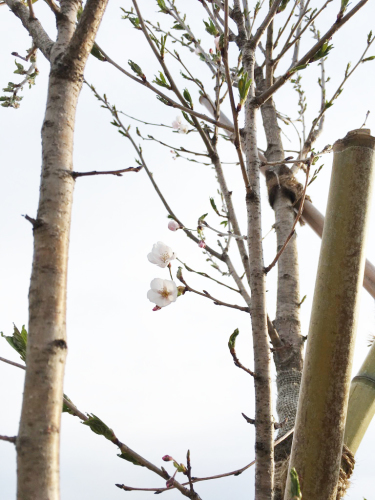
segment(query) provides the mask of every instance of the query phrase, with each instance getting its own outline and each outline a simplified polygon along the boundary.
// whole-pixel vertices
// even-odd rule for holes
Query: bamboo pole
[[[375,157],[375,138],[369,135],[369,131],[360,129],[348,133],[345,138],[336,142],[333,147],[334,155],[329,197],[323,235],[308,338],[305,363],[302,380],[290,463],[289,467],[296,469],[299,476],[304,500],[335,500],[342,450],[359,300],[365,262],[365,243]],[[290,482],[288,477],[285,500],[289,500]]]
[[[372,347],[361,367],[358,373],[352,380],[350,389],[348,407],[347,418],[345,430],[344,441],[346,445],[354,455],[356,453],[360,444],[375,413],[375,342]]]

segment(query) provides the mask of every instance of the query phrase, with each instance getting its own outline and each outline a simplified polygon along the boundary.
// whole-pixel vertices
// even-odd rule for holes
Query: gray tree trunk
[[[58,32],[55,44],[50,40],[37,20],[32,18],[27,8],[17,0],[7,0],[7,4],[20,19],[33,38],[34,43],[39,47],[50,62],[50,72],[46,111],[42,129],[42,169],[39,204],[36,220],[29,218],[33,225],[34,239],[34,250],[29,297],[29,333],[26,358],[27,363],[21,419],[17,442],[18,487],[17,500],[58,500],[60,496],[59,485],[59,452],[64,370],[67,351],[66,320],[66,293],[69,238],[74,181],[71,172],[73,168],[73,142],[76,108],[82,84],[84,67],[93,45],[96,34],[108,0],[88,0],[80,20],[77,25],[77,11],[81,3],[69,0],[62,0],[56,18]]]

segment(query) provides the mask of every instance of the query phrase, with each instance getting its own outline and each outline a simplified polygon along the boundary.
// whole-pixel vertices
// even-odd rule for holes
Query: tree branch
[[[51,52],[54,42],[50,38],[39,21],[35,19],[30,18],[30,14],[29,10],[21,1],[17,0],[4,0],[8,6],[12,11],[21,21],[24,26],[31,36],[36,47],[41,50],[41,51],[48,61],[50,59]]]
[[[254,460],[247,465],[239,469],[230,472],[217,475],[199,478],[200,477],[192,477],[192,483],[218,479],[225,477],[234,476],[238,476],[257,462]],[[167,488],[135,488],[123,485],[116,484],[116,486],[127,491],[151,491],[160,493],[171,489],[175,487]],[[275,448],[277,446],[287,438],[294,432],[294,427],[280,438],[275,441],[274,444]],[[184,486],[188,485],[190,484],[186,482],[181,484]]]
[[[6,436],[0,435],[0,440],[10,442],[14,444],[16,444],[17,436],[10,437]]]
[[[92,49],[98,28],[105,10],[108,0],[87,0],[83,11],[77,26],[68,46],[64,58],[64,63],[72,63],[75,61],[86,60]]]
[[[102,171],[80,172],[70,172],[70,175],[75,179],[79,177],[87,176],[104,175],[109,175],[122,176],[123,173],[130,172],[138,172],[142,169],[143,165],[138,167],[131,167],[124,169],[112,171]]]
[[[282,0],[274,0],[274,1],[271,6],[267,15],[257,30],[254,36],[250,39],[249,44],[249,48],[253,50],[256,48],[261,38],[271,22],[274,18],[277,10],[280,5]]]

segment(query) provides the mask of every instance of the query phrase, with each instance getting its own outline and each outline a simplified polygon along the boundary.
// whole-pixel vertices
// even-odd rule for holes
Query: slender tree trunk
[[[29,297],[29,333],[26,358],[27,366],[20,426],[17,441],[18,487],[17,500],[58,500],[60,495],[59,488],[59,450],[64,370],[67,351],[66,322],[66,293],[69,238],[74,181],[70,173],[73,168],[73,141],[76,107],[82,84],[84,67],[106,6],[106,0],[88,0],[80,22],[76,29],[76,17],[78,2],[61,1],[61,12],[57,15],[58,37],[50,52],[51,65],[46,110],[42,131],[42,171],[37,219],[33,221],[34,241],[34,252]]]
[[[255,389],[255,416],[256,438],[255,448],[256,460],[255,483],[255,500],[271,500],[273,495],[273,429],[274,425],[273,416],[271,386],[271,369],[270,348],[268,336],[266,301],[266,285],[264,267],[262,241],[261,212],[260,185],[260,165],[257,147],[257,131],[256,122],[257,108],[252,106],[250,98],[246,103],[245,110],[245,147],[248,177],[251,191],[246,197],[248,221],[248,239],[250,270],[251,306],[251,315],[254,353]],[[248,73],[250,78],[254,76],[254,51],[249,50],[244,53],[244,68]],[[254,85],[249,93],[254,93]]]
[[[279,431],[278,437],[281,437],[294,426],[297,409],[303,362],[303,348],[299,312],[299,274],[297,238],[294,234],[278,261],[277,300],[276,318],[273,323],[285,348],[274,352],[274,358],[277,374],[277,397],[276,406],[279,422],[287,421]],[[281,169],[285,172],[290,170],[285,165],[271,168],[266,174],[267,182],[277,186],[269,200],[275,213],[275,228],[277,240],[277,251],[282,247],[291,231],[295,218],[295,214],[291,194],[283,185],[281,174]],[[268,161],[281,161],[285,158],[274,100],[270,98],[261,108],[263,126],[267,140],[267,148],[265,155]],[[278,473],[285,468],[284,461],[290,454],[292,439],[291,435],[275,449],[275,485],[274,500],[282,500],[283,494],[283,476]],[[272,83],[272,78],[264,79],[261,68],[257,68],[255,75],[258,90],[263,91]]]

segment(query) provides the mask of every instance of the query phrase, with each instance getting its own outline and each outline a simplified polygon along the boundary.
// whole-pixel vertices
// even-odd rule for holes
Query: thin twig
[[[196,290],[190,287],[186,282],[182,275],[181,269],[180,267],[177,277],[185,286],[185,291],[182,293],[191,292],[209,299],[213,301],[215,305],[218,305],[227,307],[243,311],[247,313],[251,312],[250,311],[249,307],[244,307],[233,304],[229,304],[220,300],[215,298],[207,292],[208,291],[203,290],[203,293]]]
[[[168,106],[179,109],[187,113],[210,123],[217,126],[233,132],[233,128],[214,120],[207,116],[180,104],[173,100],[165,94],[160,91],[146,80],[138,78],[131,74],[119,65],[106,54],[103,49],[98,46],[100,51],[106,59],[106,61],[115,67],[121,72],[134,81],[148,88],[158,95],[168,103]]]
[[[141,150],[137,145],[129,132],[127,127],[124,126],[119,116],[119,111],[113,106],[111,106],[107,99],[100,96],[93,85],[91,85],[85,82],[90,88],[98,100],[102,102],[104,106],[112,115],[117,121],[120,126],[122,133],[131,143],[138,155],[140,162],[147,174],[155,190],[167,211],[174,220],[179,223],[186,235],[197,244],[201,241],[189,231],[174,213],[159,188],[154,179],[153,175],[150,171],[146,163]],[[219,260],[223,261],[223,256],[213,249],[206,245],[206,251]]]
[[[244,366],[239,360],[236,353],[235,348],[234,346],[230,347],[230,354],[231,354],[235,365],[249,374],[253,377],[256,377],[256,374],[252,371]]]
[[[228,38],[229,4],[228,5],[229,0],[225,0],[225,4],[224,21],[225,25],[224,34],[224,48],[222,49],[222,53],[225,70],[226,79],[228,88],[229,95],[233,118],[234,128],[234,143],[239,160],[241,169],[242,176],[245,184],[246,192],[250,194],[251,190],[242,153],[241,145],[241,141],[238,122],[238,112],[234,100],[230,71],[228,59],[228,50],[229,42]]]
[[[118,447],[123,454],[128,455],[134,459],[138,464],[143,466],[155,473],[164,479],[169,479],[169,476],[164,469],[160,469],[150,462],[131,449],[126,445],[119,440],[113,432],[113,439],[110,440],[114,445]],[[183,495],[192,499],[193,500],[200,500],[200,497],[196,493],[192,494],[191,491],[187,490],[184,486],[175,480],[173,484],[173,487],[178,489]],[[73,403],[64,397],[63,400],[65,405],[69,407],[75,415],[79,417],[82,421],[87,421],[88,417],[77,409]],[[0,360],[23,369],[25,369],[25,367],[16,363],[11,362],[1,357]],[[121,485],[116,485],[119,487]]]
[[[276,14],[277,10],[280,5],[282,0],[274,0],[271,7],[270,8],[268,13],[261,24],[258,28],[255,34],[252,38],[250,44],[252,49],[255,49],[264,33],[274,18]]]
[[[335,99],[337,99],[341,93],[344,85],[349,78],[362,62],[367,52],[371,46],[375,39],[375,35],[367,42],[367,46],[366,48],[353,68],[349,72],[350,62],[347,66],[344,77],[342,81],[334,93],[331,99],[326,103],[325,98],[325,89],[326,88],[322,87],[322,96],[321,109],[319,114],[313,121],[312,126],[310,130],[307,138],[302,149],[303,154],[308,154],[312,146],[322,132],[323,123],[322,121],[325,113]],[[322,66],[322,83],[323,85],[324,70],[324,66]],[[319,122],[318,129],[316,127]]]
[[[17,436],[10,437],[6,436],[0,435],[0,440],[10,442],[14,444],[16,444],[16,442]]]
[[[191,467],[190,454],[190,450],[188,450],[187,455],[187,467],[186,474],[188,478],[189,482],[190,489],[191,493],[194,493],[194,489],[192,481],[191,472]]]
[[[192,483],[194,483],[211,480],[218,479],[225,477],[232,476],[238,476],[246,470],[255,464],[255,459],[246,466],[231,472],[221,474],[213,476],[203,477],[202,478],[194,477],[192,479]],[[151,491],[161,493],[165,491],[170,490],[174,488],[174,485],[170,488],[135,488],[123,485],[115,485],[118,487],[127,491]],[[274,446],[278,445],[291,435],[294,431],[294,427],[274,442]],[[183,486],[190,485],[187,481],[186,483],[182,483]]]
[[[217,230],[209,225],[206,221],[202,220],[201,219],[200,224],[203,225],[218,234],[218,236],[223,237],[233,237],[234,239],[241,240],[246,240],[249,238],[246,236],[238,235],[232,232],[228,232],[224,233],[222,232]]]
[[[194,273],[211,280],[219,284],[220,285],[225,287],[229,289],[238,293],[241,293],[240,290],[236,289],[211,277],[207,274],[203,272],[199,272],[194,270],[188,266],[183,262],[179,259],[177,257],[177,259],[180,263],[184,265],[185,269],[189,272],[190,272]]]
[[[87,176],[102,175],[109,175],[122,176],[123,173],[130,172],[139,172],[143,167],[144,166],[140,166],[138,167],[130,167],[125,169],[110,171],[102,171],[80,172],[74,172],[74,171],[70,173],[73,178],[75,179],[79,177]]]
[[[253,98],[253,104],[259,106],[263,104],[281,87],[289,80],[294,73],[294,70],[298,67],[308,64],[313,57],[324,44],[328,40],[347,22],[370,0],[361,0],[350,12],[341,19],[336,21],[331,27],[311,49],[298,61],[294,67],[289,70],[281,77],[269,88],[260,95]]]
[[[9,360],[5,358],[0,357],[0,361],[22,369],[25,370],[26,370],[26,366]]]

